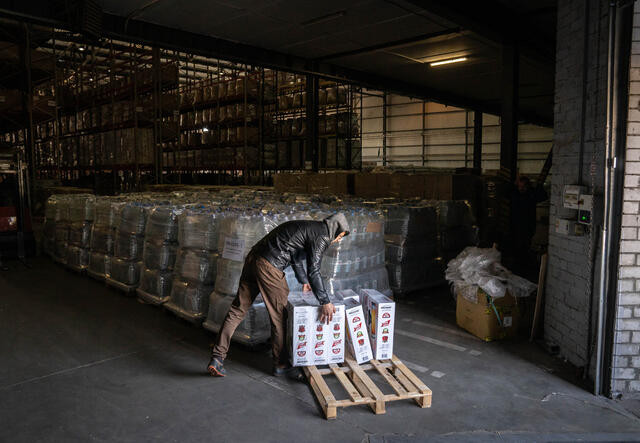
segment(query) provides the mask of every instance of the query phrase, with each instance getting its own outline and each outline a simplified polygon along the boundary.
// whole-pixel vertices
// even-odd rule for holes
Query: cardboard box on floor
[[[468,300],[459,293],[457,295],[456,318],[458,326],[466,330],[482,340],[489,341],[514,337],[516,335],[519,322],[519,309],[515,297],[508,293],[503,297],[492,300],[496,310],[491,306],[487,299],[487,295],[482,289],[478,288],[476,293],[477,303]],[[497,311],[503,326],[499,324],[496,312]]]

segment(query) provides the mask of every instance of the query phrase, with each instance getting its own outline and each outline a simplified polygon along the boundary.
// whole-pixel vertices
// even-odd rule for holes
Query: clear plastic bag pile
[[[494,298],[504,297],[507,291],[515,297],[526,297],[536,290],[537,285],[523,278],[512,273],[501,264],[501,254],[497,249],[489,248],[467,247],[454,259],[449,262],[446,271],[446,280],[453,285],[456,294],[460,293],[463,297],[475,303],[477,299],[476,295],[478,287]]]

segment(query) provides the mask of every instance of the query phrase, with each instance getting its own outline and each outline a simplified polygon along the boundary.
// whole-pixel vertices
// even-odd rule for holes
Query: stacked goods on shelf
[[[385,262],[384,223],[384,216],[380,210],[360,207],[354,207],[343,211],[347,219],[351,230],[349,235],[345,237],[338,243],[331,244],[327,249],[323,257],[321,268],[321,272],[327,290],[331,295],[341,290],[350,289],[357,291],[363,288],[372,288],[389,295],[391,294]]]
[[[240,211],[228,213],[221,219],[218,243],[218,249],[221,253],[218,263],[215,290],[211,294],[207,319],[203,325],[206,329],[216,332],[220,329],[230,306],[237,293],[245,259],[253,246],[278,224],[284,218],[280,216],[276,217],[269,213],[265,214],[257,211]],[[270,336],[270,320],[265,306],[262,297],[258,295],[232,337],[236,341],[249,346],[253,346],[267,341]]]
[[[123,197],[97,197],[95,203],[95,211],[91,235],[89,263],[87,273],[92,277],[102,280],[109,275],[111,267],[110,267],[114,252],[115,236],[116,226],[120,219],[120,212],[126,201]]]
[[[95,201],[95,196],[90,194],[80,194],[71,196],[69,206],[69,234],[66,258],[66,265],[71,269],[78,271],[86,269],[89,263],[91,231],[94,217]]]
[[[173,278],[173,271],[178,243],[178,218],[184,209],[182,205],[169,205],[155,207],[150,211],[146,225],[145,238],[143,257],[144,269],[141,276],[140,286],[137,290],[138,298],[153,304],[163,304],[169,299]]]
[[[170,297],[164,306],[178,316],[195,323],[202,322],[207,313],[209,298],[216,280],[216,269],[218,262],[218,236],[220,221],[223,213],[210,206],[187,208],[178,218],[178,241],[179,247],[176,257]]]
[[[108,284],[128,293],[133,291],[139,283],[142,261],[146,223],[148,212],[154,205],[148,202],[134,201],[125,204],[122,208],[118,225],[116,231],[114,246],[114,256],[110,264],[110,272],[106,280]]]
[[[327,324],[319,322],[320,306],[318,300],[310,291],[301,293],[290,293],[287,308],[288,314],[287,337],[287,347],[289,351],[292,366],[303,366],[335,364],[344,362],[345,336],[345,304],[339,296],[331,296],[330,298],[336,309],[332,321]]]
[[[455,257],[465,248],[469,246],[478,244],[478,229],[475,225],[475,218],[473,214],[472,208],[468,201],[462,200],[437,201],[438,207],[438,220],[439,232],[440,254],[446,262]]]
[[[385,212],[385,253],[390,285],[394,293],[399,294],[426,288],[434,284],[434,280],[430,279],[427,271],[440,263],[438,251],[438,223],[437,206],[429,203],[420,202],[412,204],[395,203],[383,205]]]

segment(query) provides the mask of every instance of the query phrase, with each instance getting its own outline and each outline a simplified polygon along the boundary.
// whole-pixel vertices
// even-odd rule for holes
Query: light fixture
[[[209,128],[207,127],[203,127],[203,132],[209,132]]]
[[[467,60],[467,57],[459,57],[455,58],[447,59],[431,62],[430,65],[432,67],[449,64],[463,62]]]
[[[81,46],[77,49],[80,51],[84,51],[85,49],[85,47]]]

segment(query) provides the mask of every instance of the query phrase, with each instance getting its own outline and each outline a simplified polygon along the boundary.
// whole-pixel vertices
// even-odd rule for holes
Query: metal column
[[[306,152],[311,155],[312,165],[313,171],[318,171],[319,167],[319,154],[318,131],[318,106],[319,84],[319,78],[314,75],[307,75],[306,80],[306,141],[307,143]],[[306,155],[305,157],[305,164],[306,162]]]
[[[516,179],[517,171],[518,120],[518,89],[519,69],[518,50],[516,45],[511,43],[503,44],[502,57],[502,93],[501,116],[501,136],[500,159],[500,168],[503,174],[512,182]]]
[[[482,168],[482,152],[483,112],[475,110],[474,113],[474,128],[473,151],[473,168],[475,173],[481,174]]]
[[[387,92],[384,90],[382,100],[383,98],[382,111],[382,147],[383,153],[382,151],[383,157],[382,162],[383,166],[387,166]]]

